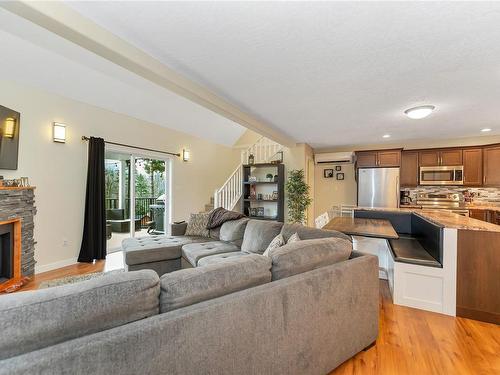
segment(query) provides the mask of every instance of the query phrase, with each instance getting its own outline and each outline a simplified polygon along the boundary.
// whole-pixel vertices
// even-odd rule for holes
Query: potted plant
[[[266,177],[268,181],[268,182],[272,182],[274,177],[273,174],[269,173],[266,175]]]
[[[304,180],[304,171],[302,170],[291,170],[286,184],[287,201],[289,221],[292,223],[297,223],[304,224],[307,209],[312,201],[309,195],[309,187]]]

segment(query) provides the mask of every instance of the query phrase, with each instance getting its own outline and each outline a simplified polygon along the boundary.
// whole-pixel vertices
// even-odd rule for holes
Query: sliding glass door
[[[153,235],[165,234],[170,220],[170,184],[168,180],[170,165],[170,158],[163,159],[151,156],[126,152],[118,148],[111,148],[107,147],[105,157],[106,198],[107,248],[108,254],[120,250],[122,241],[126,238]]]

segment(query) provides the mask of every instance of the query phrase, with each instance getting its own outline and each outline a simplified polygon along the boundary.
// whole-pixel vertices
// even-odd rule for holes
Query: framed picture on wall
[[[333,169],[324,169],[324,178],[332,178],[334,177],[334,173]]]
[[[342,169],[342,167],[338,165],[339,166],[335,166],[335,171],[341,171]]]
[[[336,180],[344,180],[344,173],[337,173],[336,176]]]

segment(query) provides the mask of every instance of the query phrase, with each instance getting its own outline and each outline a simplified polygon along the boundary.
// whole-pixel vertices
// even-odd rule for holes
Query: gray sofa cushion
[[[245,289],[266,283],[271,282],[271,262],[269,258],[253,254],[228,260],[218,263],[196,268],[182,270],[163,275],[160,280],[161,287],[160,302],[160,310],[162,313],[183,307]],[[205,323],[210,324],[209,320]]]
[[[183,245],[196,242],[207,242],[212,240],[203,237],[183,236],[150,236],[134,238],[127,238],[122,241],[122,248],[124,251],[126,265],[133,265],[168,260],[181,258],[181,249]]]
[[[332,237],[341,238],[346,240],[351,241],[350,237],[341,232],[333,230],[327,230],[314,228],[305,226],[298,224],[284,224],[281,230],[281,232],[286,242],[288,242],[289,238],[295,233],[297,233],[300,239],[303,240],[313,239],[320,238],[328,238]]]
[[[348,260],[352,250],[352,243],[347,240],[339,238],[320,238],[318,239],[306,240],[290,243],[270,251],[270,257],[272,260],[272,279],[277,280],[343,261]]]
[[[199,260],[197,264],[198,267],[202,267],[211,264],[219,263],[226,260],[230,260],[244,256],[250,255],[252,253],[250,253],[239,251],[235,252],[232,252],[213,255],[204,257]]]
[[[194,267],[196,267],[199,260],[204,257],[211,255],[239,251],[239,248],[235,245],[228,243],[220,241],[210,241],[212,242],[200,243],[195,243],[189,244],[182,246],[182,257],[187,261]]]
[[[53,345],[68,340],[105,330],[158,314],[160,288],[158,275],[152,269],[133,272],[115,273],[77,283],[40,290],[23,292],[0,296],[0,360]]]
[[[283,223],[272,221],[249,220],[246,228],[241,247],[241,250],[247,252],[263,254],[266,249],[272,240],[280,233]]]
[[[246,227],[249,219],[245,218],[240,218],[242,219],[228,221],[222,224],[220,231],[220,240],[223,241],[230,242],[234,244],[239,247],[241,246],[243,239]]]

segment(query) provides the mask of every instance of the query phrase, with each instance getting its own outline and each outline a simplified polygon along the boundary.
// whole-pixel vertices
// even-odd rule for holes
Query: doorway
[[[105,186],[106,220],[107,254],[121,250],[121,242],[127,238],[166,234],[171,215],[171,183],[170,179],[171,161],[168,157],[151,154],[138,154],[130,150],[126,150],[122,147],[112,147],[107,145],[105,155]]]

